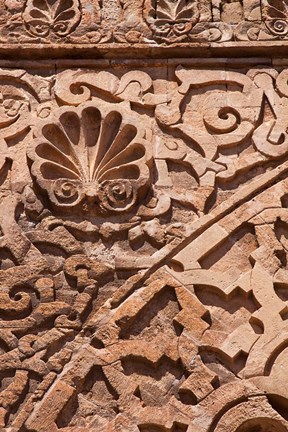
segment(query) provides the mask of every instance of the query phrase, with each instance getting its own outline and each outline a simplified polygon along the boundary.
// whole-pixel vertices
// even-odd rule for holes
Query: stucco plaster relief
[[[11,432],[288,432],[288,423],[288,107],[288,62],[283,54],[288,40],[288,3],[283,0],[211,0],[5,0],[0,6],[0,430]],[[212,58],[224,52],[227,57]]]

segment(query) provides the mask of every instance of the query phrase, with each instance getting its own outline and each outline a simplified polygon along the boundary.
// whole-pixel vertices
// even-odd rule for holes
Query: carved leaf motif
[[[162,19],[174,20],[176,21],[182,19],[187,19],[191,18],[195,15],[197,15],[198,9],[196,2],[193,0],[181,0],[177,1],[173,0],[159,0],[156,8],[157,12],[157,18]]]
[[[79,24],[81,16],[79,4],[79,0],[28,0],[27,5],[23,13],[23,19],[29,32],[36,36],[45,37],[52,33],[60,37],[65,36],[74,30],[77,25]]]
[[[98,206],[98,210],[124,211],[132,207],[136,202],[138,194],[142,193],[149,186],[150,180],[149,162],[151,158],[149,154],[149,143],[144,139],[145,131],[135,124],[118,108],[100,110],[98,106],[87,105],[76,109],[61,109],[54,121],[45,121],[42,127],[40,136],[32,145],[28,153],[33,162],[32,172],[41,187],[47,190],[50,200],[58,206],[74,206],[85,200],[90,202],[93,208]]]
[[[265,7],[265,11],[267,15],[267,18],[273,19],[274,18],[282,18],[287,19],[288,15],[288,5],[286,0],[267,0],[267,6]]]

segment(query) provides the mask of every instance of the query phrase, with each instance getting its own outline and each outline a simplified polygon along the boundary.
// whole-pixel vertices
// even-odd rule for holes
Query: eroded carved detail
[[[79,23],[81,18],[80,5],[78,0],[55,0],[57,1],[45,0],[40,1],[32,0],[28,0],[24,9],[22,17],[28,32],[35,36],[41,37],[45,37],[52,33],[57,36],[61,37],[65,36],[73,31]]]
[[[185,0],[176,1],[170,0],[159,0],[161,1],[151,2],[149,8],[149,1],[147,6],[148,12],[147,21],[152,26],[156,39],[158,38],[163,41],[180,41],[185,39],[194,26],[199,21],[200,15],[198,2],[194,0],[189,0],[188,2]]]
[[[220,45],[229,42],[241,41],[246,42],[248,46],[257,46],[257,41],[286,41],[288,32],[287,19],[287,4],[285,0],[272,1],[266,0],[223,1],[215,0],[144,0],[116,0],[104,1],[94,0],[90,2],[86,0],[45,0],[37,1],[31,0],[23,1],[6,0],[0,30],[1,42],[9,45],[18,43],[37,44],[41,42],[54,47],[61,46],[65,44],[100,46],[109,43],[109,50],[119,44],[130,46],[136,45],[142,47],[167,45],[177,43],[181,45],[186,44],[204,43],[203,47],[207,47],[206,43],[216,43]]]
[[[288,155],[287,136],[288,114],[287,67],[244,66],[213,70],[193,67],[187,63],[171,68],[169,81],[165,68],[109,69],[64,70],[50,77],[8,70],[0,70],[0,141],[1,145],[0,198],[0,426],[10,432],[82,432],[87,431],[148,432],[239,432],[287,430],[288,393],[286,384],[288,335],[287,316],[287,266],[288,236],[287,195]]]

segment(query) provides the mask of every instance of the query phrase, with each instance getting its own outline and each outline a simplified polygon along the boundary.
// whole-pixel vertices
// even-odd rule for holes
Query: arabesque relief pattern
[[[46,46],[56,46],[65,44],[78,45],[109,45],[117,44],[153,46],[162,45],[208,43],[224,44],[228,42],[247,42],[251,44],[259,42],[288,41],[288,9],[287,0],[132,0],[2,0],[1,6],[0,29],[0,42],[5,45],[31,44],[36,46],[40,43]]]
[[[288,240],[288,68],[254,65],[197,67],[186,61],[169,67],[159,66],[59,70],[55,75],[37,75],[31,71],[4,69],[0,70],[0,134],[1,156],[0,221],[1,233],[0,256],[0,428],[10,432],[253,432],[288,431],[287,361],[288,357],[288,291],[287,262]]]

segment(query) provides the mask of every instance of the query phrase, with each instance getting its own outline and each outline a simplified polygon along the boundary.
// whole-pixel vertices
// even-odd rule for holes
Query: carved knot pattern
[[[12,432],[273,432],[287,432],[288,294],[287,272],[288,248],[288,69],[282,64],[274,68],[251,63],[250,59],[222,67],[216,60],[213,67],[195,67],[195,62],[169,66],[168,80],[166,63],[135,68],[135,62],[110,66],[104,70],[102,61],[93,68],[62,70],[53,74],[0,69],[0,429]]]

